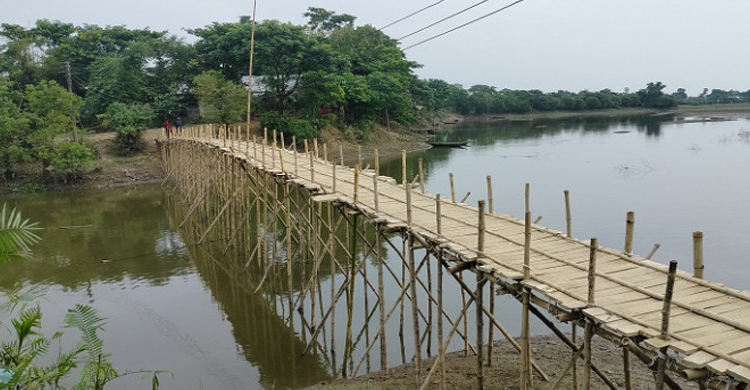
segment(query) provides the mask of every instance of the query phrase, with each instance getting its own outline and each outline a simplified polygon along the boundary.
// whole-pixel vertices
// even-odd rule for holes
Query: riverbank
[[[163,168],[155,140],[162,136],[162,129],[149,129],[142,135],[147,149],[131,157],[121,157],[110,152],[110,146],[114,138],[114,133],[93,134],[87,137],[95,143],[101,156],[90,165],[81,181],[73,183],[52,182],[41,185],[39,175],[40,167],[32,165],[19,169],[15,179],[0,184],[0,193],[19,192],[29,192],[106,188],[136,185],[163,181],[166,175]],[[681,106],[670,110],[660,111],[645,109],[626,109],[573,112],[542,112],[527,114],[468,116],[464,117],[456,114],[445,114],[441,119],[441,128],[448,128],[457,122],[486,121],[556,119],[576,117],[612,117],[636,115],[652,115],[657,116],[676,115],[684,117],[700,117],[686,120],[708,121],[724,118],[750,117],[750,104],[731,104],[727,105]],[[336,128],[326,128],[321,132],[320,144],[326,143],[330,160],[338,159],[339,150],[343,151],[345,163],[351,163],[357,160],[360,150],[363,159],[370,160],[374,159],[374,149],[377,148],[382,159],[398,157],[404,149],[408,152],[423,150],[429,147],[425,142],[427,135],[417,129],[406,130],[402,128],[389,130],[384,127],[378,127],[367,141],[360,144]]]
[[[338,380],[332,383],[320,383],[305,390],[373,389],[396,390],[419,389],[422,383],[416,384],[414,364],[406,364],[398,367],[345,380]],[[534,390],[552,390],[554,385],[569,365],[572,353],[569,347],[553,335],[540,335],[531,338],[532,358],[549,377],[550,381],[541,381],[539,376],[535,375]],[[484,368],[484,385],[486,389],[519,389],[519,381],[520,355],[508,341],[497,341],[494,346],[491,364]],[[464,355],[463,350],[446,354],[446,389],[471,389],[477,387],[477,357],[473,354]],[[609,342],[595,337],[592,344],[593,361],[603,373],[620,388],[624,388],[625,382],[622,351]],[[653,375],[647,367],[631,355],[631,376],[632,388],[636,390],[649,390],[655,387]],[[608,390],[609,388],[596,374],[592,373],[592,390]],[[573,387],[572,375],[569,371],[560,382],[559,389],[569,389]],[[689,383],[671,374],[669,375],[685,389],[698,389],[696,383]],[[440,378],[437,372],[430,379],[430,388],[435,389],[440,387]],[[578,374],[579,387],[583,385],[583,361],[579,359]],[[430,369],[435,361],[434,357],[424,361],[422,365],[425,373]]]

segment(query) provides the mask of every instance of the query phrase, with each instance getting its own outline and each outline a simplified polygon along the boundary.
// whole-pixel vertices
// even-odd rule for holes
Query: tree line
[[[126,155],[141,150],[140,136],[143,130],[180,116],[194,122],[234,123],[245,120],[248,83],[254,92],[253,115],[264,127],[281,129],[300,138],[315,137],[323,126],[334,125],[360,140],[370,137],[379,125],[409,125],[428,119],[440,110],[479,115],[564,110],[592,110],[628,107],[668,108],[680,103],[707,104],[749,101],[748,92],[713,90],[691,99],[682,88],[669,95],[662,92],[666,86],[657,81],[636,92],[590,91],[545,93],[538,90],[508,90],[485,85],[463,86],[436,79],[422,80],[414,73],[421,65],[408,60],[395,39],[369,25],[355,26],[355,16],[312,7],[305,12],[307,23],[303,25],[267,20],[256,23],[252,78],[248,77],[252,24],[249,17],[240,17],[237,22],[217,23],[186,31],[197,39],[193,44],[168,33],[120,26],[75,25],[58,21],[40,20],[31,28],[10,24],[0,24],[0,161],[7,177],[16,163],[39,160],[46,171],[75,175],[81,164],[97,155],[90,145],[79,142],[60,143],[56,140],[78,128],[117,131],[117,149]]]

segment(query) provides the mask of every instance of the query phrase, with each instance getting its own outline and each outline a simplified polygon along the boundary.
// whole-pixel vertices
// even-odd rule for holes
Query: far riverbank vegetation
[[[443,113],[494,116],[562,111],[578,112],[627,108],[669,109],[679,104],[708,105],[750,102],[750,91],[704,89],[700,95],[689,97],[683,87],[666,94],[666,86],[656,80],[637,90],[566,91],[512,90],[482,84],[465,87],[442,80],[416,77],[419,64],[408,59],[396,40],[369,25],[355,25],[356,17],[319,8],[309,8],[304,15],[308,21],[303,26],[266,19],[256,24],[252,78],[248,76],[252,23],[250,17],[240,17],[237,22],[212,24],[187,30],[195,39],[193,44],[168,33],[120,26],[76,25],[59,21],[39,20],[31,28],[5,23],[0,26],[0,169],[5,182],[13,179],[20,165],[36,167],[41,181],[74,182],[81,179],[86,168],[103,152],[84,135],[97,132],[116,131],[113,153],[128,156],[143,150],[141,136],[148,127],[160,127],[179,118],[187,123],[238,123],[246,121],[248,87],[253,91],[252,115],[261,127],[281,130],[300,139],[319,137],[321,129],[334,126],[354,141],[368,141],[381,129],[428,125]]]

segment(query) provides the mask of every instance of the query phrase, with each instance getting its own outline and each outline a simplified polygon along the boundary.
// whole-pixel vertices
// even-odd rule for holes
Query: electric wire
[[[496,14],[507,9],[524,1],[525,0],[517,0],[512,3],[480,17],[465,23],[446,31],[406,47],[401,50],[405,51],[423,44],[465,27],[479,21]]]
[[[415,31],[397,39],[397,41],[401,41],[405,39],[421,32],[443,22],[453,18],[466,12],[480,5],[491,0],[482,0],[482,1],[446,17],[439,20],[421,28]]]
[[[445,1],[446,0],[441,0],[434,3],[416,11],[412,13],[394,21],[376,30],[380,31],[399,23],[427,10],[428,9],[433,7]]]

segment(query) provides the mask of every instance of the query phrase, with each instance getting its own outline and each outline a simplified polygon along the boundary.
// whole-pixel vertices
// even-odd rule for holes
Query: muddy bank
[[[551,390],[568,366],[572,355],[570,348],[553,335],[542,335],[531,338],[532,358],[549,377],[549,381],[543,381],[538,374],[534,376],[534,389],[543,390]],[[422,383],[416,384],[413,364],[408,364],[379,372],[373,373],[346,380],[341,380],[331,383],[322,383],[312,387],[307,390],[367,389],[418,389]],[[494,347],[491,364],[484,368],[484,384],[486,389],[519,389],[520,354],[506,341],[497,342]],[[472,389],[477,387],[477,357],[473,354],[464,355],[463,350],[446,355],[446,389]],[[593,360],[597,366],[618,388],[624,388],[625,380],[623,365],[622,350],[602,339],[594,338],[592,349]],[[632,388],[637,390],[655,389],[655,383],[651,371],[637,359],[631,355],[631,376]],[[592,389],[603,390],[610,389],[596,374],[592,373]],[[558,389],[572,389],[572,375],[569,371],[563,378]],[[668,374],[686,389],[698,389],[697,384],[687,383],[673,374]],[[437,372],[431,376],[429,389],[440,388],[440,379]],[[579,387],[582,387],[583,373],[583,361],[579,359],[578,372]],[[435,358],[423,362],[423,369],[425,373],[432,367]]]

